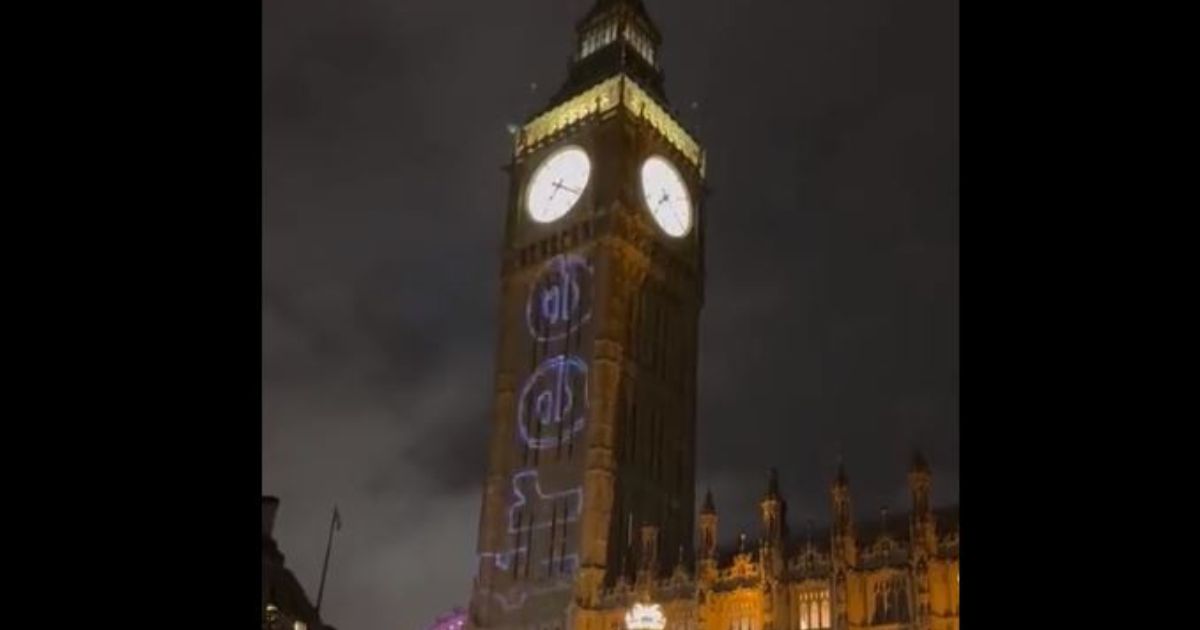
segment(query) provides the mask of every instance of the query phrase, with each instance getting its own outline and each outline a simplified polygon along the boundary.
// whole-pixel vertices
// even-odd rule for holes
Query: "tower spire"
[[[768,498],[778,498],[780,494],[779,489],[778,472],[776,468],[773,467],[769,469],[768,476],[768,486],[766,496]]]
[[[663,79],[657,58],[662,37],[641,0],[596,0],[592,7],[576,25],[577,45],[571,60],[568,79],[551,101],[552,106],[602,81],[617,75],[627,76],[661,102],[666,103]]]
[[[930,502],[931,472],[928,464],[920,450],[914,448],[911,468],[909,474],[909,484],[912,496],[912,511],[910,523],[911,556],[914,580],[916,588],[915,598],[916,610],[914,627],[920,630],[927,630],[932,627],[930,616],[930,588],[929,559],[936,555],[937,549],[936,525]]]
[[[718,574],[717,567],[717,529],[718,519],[711,489],[707,488],[703,505],[699,517],[700,532],[701,536],[698,557],[698,576],[703,587],[711,587]]]
[[[598,17],[614,11],[625,10],[640,17],[654,27],[655,35],[661,37],[656,26],[651,19],[642,0],[596,0],[591,9],[579,23],[579,26],[583,26]]]
[[[935,554],[937,544],[936,525],[931,503],[931,489],[932,477],[930,468],[922,453],[914,448],[913,458],[908,480],[912,499],[911,532],[914,548],[918,549],[928,555]]]
[[[777,469],[773,467],[768,470],[767,490],[760,504],[763,533],[766,540],[769,544],[777,545],[787,536],[786,513],[786,505],[781,496]]]
[[[929,473],[930,471],[929,466],[923,454],[919,448],[914,448],[912,457],[911,472],[918,473]]]
[[[786,504],[782,499],[780,495],[777,469],[771,467],[768,473],[768,481],[766,494],[760,504],[763,536],[762,559],[766,573],[774,577],[781,576],[784,565],[784,547],[787,536],[786,515]]]
[[[833,566],[833,583],[832,594],[833,628],[849,628],[849,605],[846,597],[847,573],[857,565],[857,544],[848,481],[842,457],[839,453],[836,474],[831,489],[833,513],[833,521],[831,530],[831,562]]]
[[[832,552],[835,563],[841,566],[852,567],[856,564],[857,546],[853,515],[848,480],[843,463],[839,457],[838,468],[831,490],[833,515],[832,534]]]
[[[928,519],[931,515],[930,495],[931,479],[930,468],[925,458],[919,449],[914,449],[909,474],[909,484],[913,501],[913,518],[919,520]]]

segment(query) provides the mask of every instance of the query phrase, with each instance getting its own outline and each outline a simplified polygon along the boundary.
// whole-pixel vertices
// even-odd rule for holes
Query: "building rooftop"
[[[802,528],[798,532],[794,530],[785,542],[785,556],[791,559],[804,553],[810,543],[819,554],[828,554],[831,542],[831,532],[829,524],[810,529]],[[855,521],[855,533],[858,547],[863,550],[871,549],[879,539],[884,527],[882,519],[863,520]],[[887,514],[887,534],[899,547],[906,548],[909,540],[909,520],[912,513],[906,511]],[[934,509],[937,532],[940,539],[957,533],[959,528],[959,506],[953,505]],[[739,542],[735,540],[718,545],[717,554],[719,566],[728,566],[739,552]],[[759,538],[746,536],[744,553],[756,554],[760,544]]]

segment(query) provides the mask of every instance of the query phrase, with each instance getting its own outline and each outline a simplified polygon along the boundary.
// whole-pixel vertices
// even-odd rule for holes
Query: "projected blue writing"
[[[568,254],[554,257],[546,265],[532,287],[526,306],[526,321],[531,336],[536,340],[549,341],[561,339],[573,333],[591,318],[591,299],[592,269],[585,259],[576,255]]]
[[[588,405],[587,364],[579,357],[560,355],[548,359],[526,380],[518,402],[517,419],[520,437],[530,448],[539,450],[556,448],[569,442],[584,428]]]

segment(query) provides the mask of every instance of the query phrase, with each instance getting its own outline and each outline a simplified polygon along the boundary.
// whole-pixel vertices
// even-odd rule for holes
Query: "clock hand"
[[[556,189],[560,189],[565,190],[574,194],[577,196],[580,194],[579,190],[573,188],[562,184],[560,179],[560,182],[556,182],[552,184]]]
[[[670,212],[669,215],[677,227],[677,230],[682,231],[682,224],[680,218],[676,212]]]
[[[688,219],[686,211],[677,208],[675,213],[676,221],[679,227],[681,233],[684,231],[689,219]]]

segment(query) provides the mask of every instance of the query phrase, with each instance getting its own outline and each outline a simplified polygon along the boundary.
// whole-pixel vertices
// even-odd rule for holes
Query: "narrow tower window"
[[[624,38],[650,65],[654,65],[654,50],[649,38],[634,26],[631,24],[624,29]]]
[[[579,59],[585,58],[594,52],[615,41],[617,33],[617,25],[613,20],[596,27],[584,35],[580,46]]]

